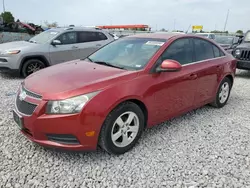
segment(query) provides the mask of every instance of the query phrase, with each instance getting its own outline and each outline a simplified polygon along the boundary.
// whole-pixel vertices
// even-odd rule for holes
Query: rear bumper
[[[237,68],[240,69],[246,70],[250,70],[250,61],[238,61],[237,64]]]

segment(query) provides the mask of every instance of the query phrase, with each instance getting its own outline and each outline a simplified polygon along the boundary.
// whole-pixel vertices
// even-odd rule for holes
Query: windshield
[[[167,40],[162,39],[140,38],[123,38],[109,44],[97,51],[93,54],[88,57],[89,60],[95,62],[105,62],[109,64],[114,66],[119,67],[130,70],[137,70],[141,69],[147,64],[150,59],[159,49],[166,41]]]
[[[215,41],[220,44],[233,44],[234,40],[234,37],[219,36],[216,36]]]
[[[45,44],[46,43],[59,34],[60,32],[56,30],[50,30],[52,29],[45,31],[33,37],[28,41],[31,42],[37,43],[41,44]]]
[[[244,42],[250,42],[250,32],[248,32],[244,38]]]

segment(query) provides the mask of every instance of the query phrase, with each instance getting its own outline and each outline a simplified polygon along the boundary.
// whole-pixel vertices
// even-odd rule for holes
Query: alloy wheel
[[[125,112],[118,117],[113,125],[111,133],[111,138],[114,145],[118,147],[125,147],[132,143],[133,141],[136,137],[139,131],[139,119],[137,115],[133,112]]]

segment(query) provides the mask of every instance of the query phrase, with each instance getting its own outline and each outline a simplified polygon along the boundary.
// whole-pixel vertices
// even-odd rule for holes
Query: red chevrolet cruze
[[[208,39],[193,35],[167,34],[158,34],[147,34],[135,35],[117,40],[103,47],[84,60],[75,60],[41,70],[33,74],[24,80],[18,91],[13,112],[14,119],[19,126],[21,132],[31,140],[41,145],[51,147],[73,150],[93,150],[100,146],[109,153],[120,154],[127,152],[136,144],[144,129],[160,123],[207,104],[211,104],[219,109],[227,103],[233,83],[236,69],[236,60],[215,43]]]

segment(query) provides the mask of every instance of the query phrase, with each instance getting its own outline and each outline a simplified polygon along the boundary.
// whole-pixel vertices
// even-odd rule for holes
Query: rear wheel
[[[41,61],[37,59],[29,59],[31,60],[27,60],[24,64],[21,71],[22,71],[22,74],[25,78],[33,73],[42,69],[45,68],[45,64]]]
[[[225,77],[220,84],[219,88],[217,92],[215,101],[212,103],[210,104],[213,106],[217,108],[221,108],[225,106],[229,98],[232,86],[232,81],[227,77]]]
[[[130,102],[125,102],[113,110],[107,117],[100,132],[99,145],[105,150],[109,153],[114,154],[122,154],[132,149],[140,137],[144,128],[145,120],[144,115],[142,111],[139,106],[134,103]]]

